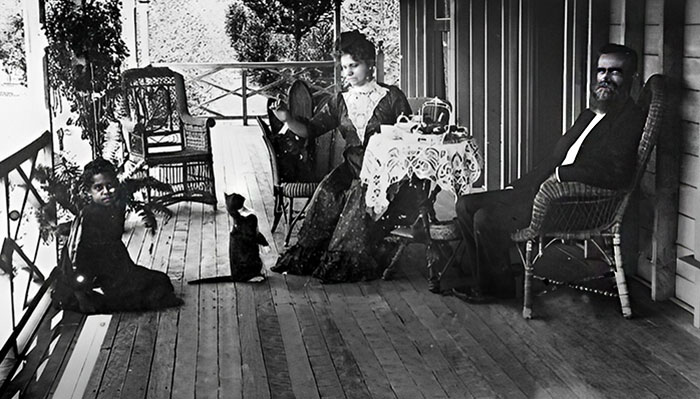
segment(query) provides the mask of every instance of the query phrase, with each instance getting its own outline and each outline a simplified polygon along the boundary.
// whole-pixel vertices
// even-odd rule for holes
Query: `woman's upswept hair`
[[[109,176],[116,180],[117,178],[117,168],[110,162],[102,158],[96,158],[96,159],[86,164],[81,175],[81,188],[84,190],[88,190],[93,183],[93,177],[98,174],[104,174]]]
[[[342,32],[340,35],[338,48],[340,55],[347,54],[351,56],[356,61],[361,61],[366,63],[369,68],[375,66],[376,60],[376,50],[374,44],[366,38],[366,36],[357,30],[352,31]]]

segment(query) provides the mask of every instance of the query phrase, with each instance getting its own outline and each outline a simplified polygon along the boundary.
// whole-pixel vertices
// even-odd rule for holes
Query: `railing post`
[[[242,103],[242,107],[243,125],[246,126],[248,125],[247,101],[247,69],[243,68],[241,71],[242,87],[241,85]]]
[[[379,41],[377,46],[376,63],[375,72],[376,70],[376,81],[382,83],[384,82],[385,73],[384,64],[384,58],[383,41]]]

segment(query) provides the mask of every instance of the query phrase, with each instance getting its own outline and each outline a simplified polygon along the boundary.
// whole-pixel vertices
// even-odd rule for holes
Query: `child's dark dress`
[[[78,244],[75,261],[75,273],[85,276],[85,287],[76,286],[76,291],[98,287],[102,289],[104,296],[89,294],[88,311],[101,312],[158,309],[181,304],[181,300],[175,296],[173,286],[166,274],[134,264],[122,240],[124,229],[124,211],[116,207],[108,207],[91,204],[82,209],[82,233]],[[85,311],[86,304],[82,303],[81,310]]]

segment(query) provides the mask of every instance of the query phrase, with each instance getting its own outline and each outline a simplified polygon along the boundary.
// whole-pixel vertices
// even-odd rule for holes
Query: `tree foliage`
[[[343,31],[357,29],[366,34],[369,39],[377,46],[381,41],[385,62],[384,66],[385,76],[384,82],[391,84],[399,84],[400,66],[400,55],[399,0],[365,0],[360,2],[356,1],[343,1],[341,11],[341,27]]]
[[[230,5],[226,18],[226,31],[239,60],[252,62],[302,60],[326,60],[332,58],[333,46],[332,12],[334,0],[241,0]],[[251,76],[261,86],[275,81],[278,77],[267,71],[254,71]],[[310,80],[316,79],[319,73],[309,72],[302,78]],[[284,86],[278,86],[274,90],[284,91]]]
[[[334,0],[243,0],[243,4],[253,12],[261,21],[263,25],[275,33],[285,35],[291,35],[294,41],[294,57],[298,60],[302,38],[310,32],[313,28],[332,20],[332,13],[334,4]]]
[[[26,81],[26,58],[24,48],[24,25],[22,15],[19,13],[8,15],[6,23],[0,27],[0,62],[8,75],[12,75],[15,72],[19,71],[22,81]]]
[[[238,53],[241,60],[250,61],[270,60],[270,58],[299,60],[303,57],[309,59],[301,50],[319,40],[323,42],[328,40],[326,36],[319,37],[320,34],[327,34],[328,28],[332,21],[333,0],[242,0],[231,5],[227,14],[227,33],[231,40],[231,44]],[[305,39],[313,42],[304,44]]]

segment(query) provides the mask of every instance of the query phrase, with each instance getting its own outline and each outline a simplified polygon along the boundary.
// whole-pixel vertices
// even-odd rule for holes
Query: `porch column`
[[[48,108],[48,89],[46,85],[47,80],[45,64],[45,50],[48,44],[47,40],[41,28],[41,12],[39,0],[30,0],[28,1],[23,1],[23,17],[25,41],[26,68],[27,88],[27,109],[35,110],[32,117],[27,119],[32,125],[27,127],[33,134],[38,133],[49,128],[50,122]],[[36,114],[36,110],[41,110],[40,114]]]
[[[656,202],[654,218],[654,239],[652,289],[652,299],[656,301],[669,299],[675,295],[676,283],[676,245],[678,229],[678,215],[681,139],[682,134],[680,108],[683,83],[683,65],[685,9],[685,0],[666,0],[664,3],[662,33],[663,37],[661,58],[663,74],[667,77],[667,109],[664,123],[665,127],[657,141],[656,154]]]
[[[143,67],[151,64],[149,46],[148,14],[149,4],[148,0],[139,0],[136,5],[137,23],[136,34],[138,46],[136,48],[138,52],[136,55],[137,59],[137,67]]]
[[[137,60],[138,46],[137,34],[136,15],[136,0],[122,0],[121,23],[122,21],[122,39],[125,43],[128,49],[129,55],[124,61],[123,69],[137,68],[138,66]]]

